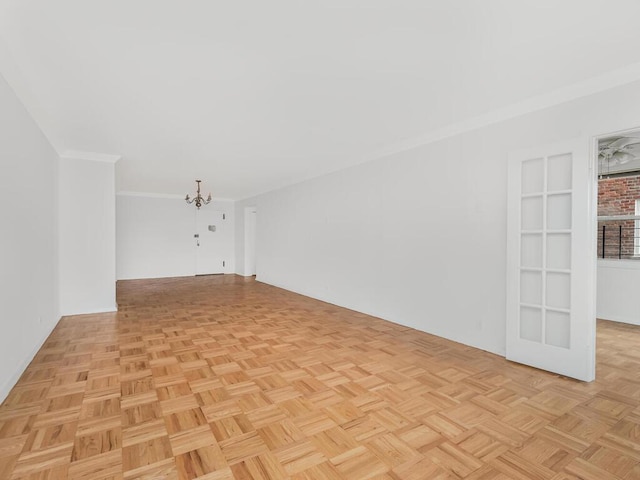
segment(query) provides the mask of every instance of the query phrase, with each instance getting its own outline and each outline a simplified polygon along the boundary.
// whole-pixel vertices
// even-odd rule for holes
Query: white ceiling
[[[640,63],[640,1],[634,0],[237,0],[0,0],[0,69],[60,153],[70,150],[123,155],[117,166],[117,189],[123,191],[185,194],[193,190],[195,178],[202,178],[205,191],[212,189],[214,196],[238,199],[365,161],[444,127],[630,65]]]

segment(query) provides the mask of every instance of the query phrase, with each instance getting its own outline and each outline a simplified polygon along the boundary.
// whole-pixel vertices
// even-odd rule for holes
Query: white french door
[[[507,240],[507,306],[506,357],[510,360],[590,382],[595,376],[595,257],[593,237],[594,227],[591,196],[593,181],[587,140],[581,139],[532,150],[516,152],[509,156]]]

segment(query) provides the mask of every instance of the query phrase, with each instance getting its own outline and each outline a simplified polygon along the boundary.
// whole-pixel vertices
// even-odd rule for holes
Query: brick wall
[[[599,180],[598,189],[598,215],[634,215],[636,200],[640,198],[640,175],[605,179]],[[634,255],[634,221],[627,221],[621,222],[612,221],[598,223],[598,256],[602,258],[602,226],[606,225],[605,257],[610,258],[618,258],[619,248],[619,227],[622,226],[622,258],[628,258]]]

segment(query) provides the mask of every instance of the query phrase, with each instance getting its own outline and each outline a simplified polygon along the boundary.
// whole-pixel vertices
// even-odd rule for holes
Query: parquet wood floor
[[[205,277],[119,282],[118,291],[119,313],[63,318],[0,409],[0,479],[122,479],[359,479],[573,480],[640,479],[640,329],[603,321],[599,324],[597,381],[587,384],[510,363],[500,357],[352,311],[346,310],[236,276]]]

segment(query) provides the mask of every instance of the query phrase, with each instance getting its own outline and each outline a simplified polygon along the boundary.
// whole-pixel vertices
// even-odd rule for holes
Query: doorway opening
[[[628,130],[596,137],[597,173],[597,269],[596,312],[597,322],[610,321],[636,326],[637,334],[640,341],[640,298],[637,294],[637,289],[640,284],[640,127],[632,130]]]
[[[245,207],[244,214],[244,276],[255,276],[257,272],[256,267],[256,236],[257,214],[257,209],[254,205],[250,207]]]

